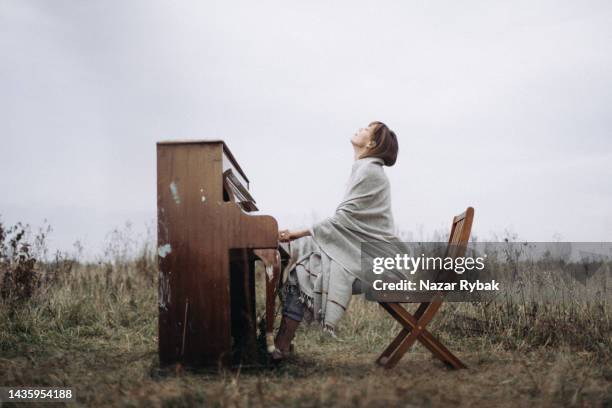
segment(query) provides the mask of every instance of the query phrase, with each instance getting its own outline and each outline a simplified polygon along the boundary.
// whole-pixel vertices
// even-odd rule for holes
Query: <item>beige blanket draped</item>
[[[390,185],[383,168],[383,160],[376,158],[362,158],[354,162],[345,193],[333,216],[316,223],[310,229],[312,236],[299,239],[291,243],[291,261],[287,267],[289,283],[299,285],[301,300],[305,303],[313,318],[328,327],[334,328],[348,306],[353,292],[353,281],[364,282],[366,277],[361,268],[361,242],[400,242],[394,233],[394,225],[391,207]]]

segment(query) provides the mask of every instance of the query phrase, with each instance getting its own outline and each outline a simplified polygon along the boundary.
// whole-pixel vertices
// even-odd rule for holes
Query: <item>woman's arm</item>
[[[292,231],[287,230],[283,230],[279,231],[279,241],[282,242],[289,242],[296,239],[311,235],[310,230],[306,229],[302,230]]]

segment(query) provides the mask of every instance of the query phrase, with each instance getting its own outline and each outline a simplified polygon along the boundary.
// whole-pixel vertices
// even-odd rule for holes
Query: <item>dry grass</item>
[[[124,257],[117,236],[112,236],[115,247],[105,261],[89,264],[75,260],[71,263],[50,261],[37,263],[36,273],[46,284],[37,285],[30,297],[14,302],[6,297],[0,306],[0,385],[74,386],[79,404],[90,406],[196,406],[241,407],[300,406],[433,406],[450,405],[475,406],[603,406],[612,404],[612,346],[609,302],[601,301],[579,302],[574,300],[544,303],[504,299],[486,306],[479,304],[446,304],[431,329],[469,365],[469,370],[449,371],[419,345],[408,353],[395,369],[388,371],[375,367],[372,361],[400,328],[376,305],[356,296],[338,331],[343,342],[327,338],[315,327],[301,327],[295,342],[298,355],[282,367],[262,370],[244,369],[175,374],[158,370],[157,353],[157,293],[153,252],[148,248],[141,248],[138,257]],[[5,260],[3,273],[12,266]],[[42,279],[50,273],[55,279]]]

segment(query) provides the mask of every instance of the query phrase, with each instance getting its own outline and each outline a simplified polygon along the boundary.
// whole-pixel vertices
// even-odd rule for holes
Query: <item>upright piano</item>
[[[259,357],[255,309],[255,261],[258,257],[265,261],[267,274],[266,283],[267,301],[266,310],[268,347],[271,348],[275,289],[278,288],[281,263],[288,255],[278,243],[278,224],[272,216],[255,214],[258,210],[249,188],[249,180],[224,142],[220,140],[157,142],[157,190],[159,297],[159,357],[161,366],[176,364],[195,367],[242,364],[255,364]]]

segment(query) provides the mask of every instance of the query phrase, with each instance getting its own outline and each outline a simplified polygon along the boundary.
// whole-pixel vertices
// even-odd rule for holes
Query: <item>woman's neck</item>
[[[354,154],[354,159],[355,161],[360,159],[361,157],[362,159],[363,154],[366,153],[367,149],[368,148],[364,147],[357,146],[353,144]]]

